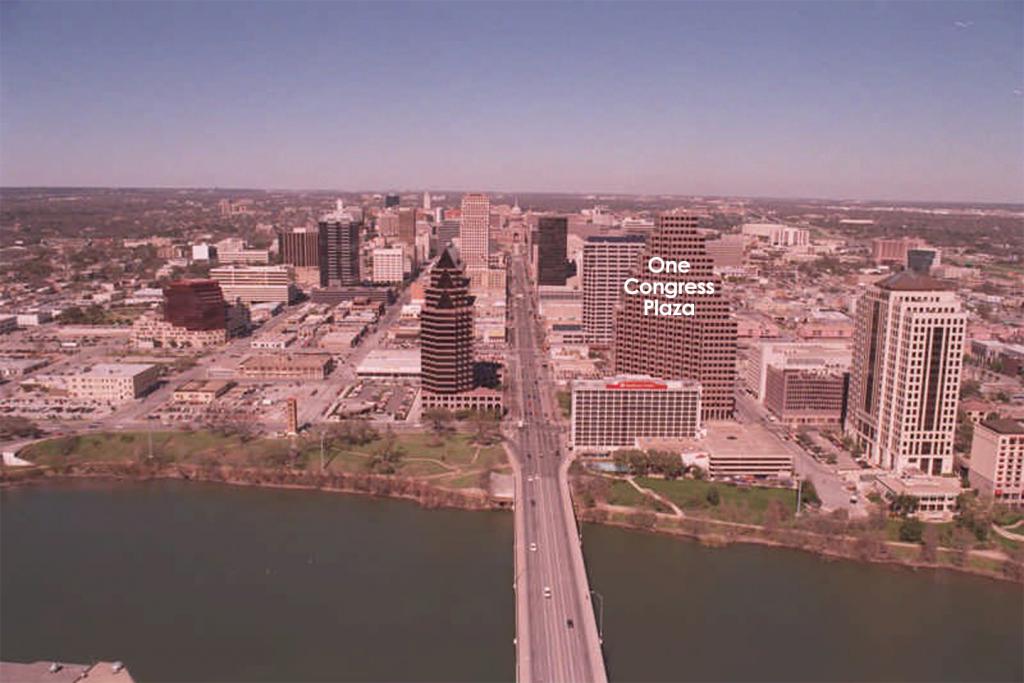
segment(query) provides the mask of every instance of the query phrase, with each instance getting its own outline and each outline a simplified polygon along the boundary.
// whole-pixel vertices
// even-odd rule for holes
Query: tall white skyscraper
[[[424,191],[423,196],[423,204],[422,208],[428,212],[431,210],[431,197],[429,191]]]
[[[915,467],[928,474],[947,474],[953,471],[953,445],[963,358],[966,318],[957,295],[937,279],[910,271],[903,271],[878,282],[858,301],[846,429],[874,465],[897,471]]]
[[[588,343],[609,343],[613,340],[614,324],[613,316],[624,281],[636,268],[645,244],[643,236],[593,236],[586,239],[583,245],[582,265],[583,319],[584,330]]]
[[[489,223],[490,207],[489,198],[483,194],[465,194],[462,199],[461,205],[460,238],[460,253],[466,268],[482,268],[488,266],[489,250]]]

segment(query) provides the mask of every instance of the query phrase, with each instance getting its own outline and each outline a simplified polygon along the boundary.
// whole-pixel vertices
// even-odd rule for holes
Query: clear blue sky
[[[176,3],[1,3],[0,8],[0,184],[364,189],[415,188],[704,194],[988,201],[1024,200],[1024,3],[822,2],[809,3],[511,4]]]

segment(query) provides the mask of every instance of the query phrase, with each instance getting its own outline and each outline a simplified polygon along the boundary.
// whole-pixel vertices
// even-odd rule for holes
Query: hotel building
[[[913,468],[935,475],[951,473],[953,468],[953,444],[964,349],[966,318],[957,295],[940,282],[929,276],[903,271],[878,282],[858,302],[857,306],[846,431],[864,451],[866,456],[875,466],[898,471]]]
[[[688,439],[697,437],[701,424],[701,388],[698,383],[686,380],[665,381],[642,376],[619,376],[600,380],[580,380],[573,382],[572,397],[572,445],[578,451],[602,451],[638,447],[638,440],[651,438],[672,439]]]
[[[664,379],[690,379],[700,383],[702,390],[701,402],[702,420],[729,419],[733,417],[737,345],[737,323],[732,313],[731,304],[722,291],[722,282],[705,250],[706,233],[699,230],[697,216],[685,213],[663,213],[658,216],[657,221],[634,273],[640,280],[674,283],[681,280],[714,283],[714,293],[693,297],[695,315],[644,315],[644,296],[623,296],[615,312],[614,366],[618,374],[641,374]],[[667,261],[687,261],[690,265],[689,273],[682,275],[667,272],[651,273],[646,267],[647,259],[655,255]],[[686,301],[685,296],[675,301]]]

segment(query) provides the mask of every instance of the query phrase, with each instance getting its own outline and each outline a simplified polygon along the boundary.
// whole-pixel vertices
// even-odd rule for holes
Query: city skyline
[[[220,187],[289,189],[462,187],[467,191],[798,197],[1002,203],[1024,201],[1024,97],[1024,14],[1021,3],[630,5],[567,7],[507,5],[295,5],[210,5],[178,4],[122,5],[6,3],[0,11],[0,92],[5,110],[0,126],[0,183],[6,186]]]

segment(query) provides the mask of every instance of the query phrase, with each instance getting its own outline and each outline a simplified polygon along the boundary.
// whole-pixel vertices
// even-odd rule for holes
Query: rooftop
[[[983,426],[997,433],[1007,435],[1019,435],[1024,434],[1024,423],[1017,420],[1004,418],[987,419],[982,422]]]
[[[906,270],[891,275],[876,283],[879,288],[890,291],[943,291],[951,289],[948,284],[933,277]]]
[[[99,363],[80,373],[85,376],[131,377],[155,367],[151,364],[131,363]]]

